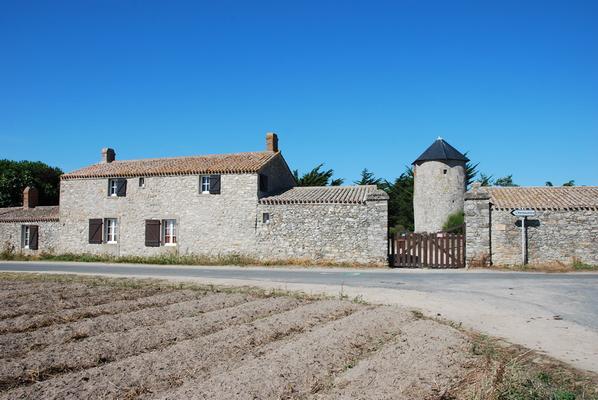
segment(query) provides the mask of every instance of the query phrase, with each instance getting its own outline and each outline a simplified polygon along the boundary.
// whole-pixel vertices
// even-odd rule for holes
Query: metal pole
[[[528,217],[522,217],[521,220],[521,264],[526,265],[527,263],[526,251],[527,247],[525,241],[525,221]]]

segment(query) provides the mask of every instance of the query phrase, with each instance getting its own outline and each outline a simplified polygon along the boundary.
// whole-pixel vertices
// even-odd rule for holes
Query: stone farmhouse
[[[387,263],[387,194],[373,186],[321,187],[296,187],[296,181],[278,147],[278,136],[268,132],[265,151],[215,155],[135,160],[117,160],[113,149],[103,149],[101,162],[63,175],[60,184],[60,206],[47,207],[37,206],[37,191],[33,188],[25,189],[23,207],[0,208],[0,244],[28,253],[39,252],[99,254],[117,256],[153,256],[168,253],[218,256],[234,254],[264,260],[298,260],[382,264]]]

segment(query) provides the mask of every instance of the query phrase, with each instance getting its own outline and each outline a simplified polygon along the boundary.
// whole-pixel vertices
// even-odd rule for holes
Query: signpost
[[[526,237],[527,239],[526,232],[526,221],[527,217],[533,217],[537,214],[534,210],[522,209],[516,209],[511,212],[512,216],[520,217],[521,221],[522,245],[522,264],[525,265],[527,264],[527,244]]]

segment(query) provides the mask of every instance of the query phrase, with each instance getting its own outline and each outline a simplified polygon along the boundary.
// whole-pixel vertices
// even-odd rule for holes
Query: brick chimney
[[[279,151],[278,146],[278,137],[276,133],[272,132],[267,132],[266,137],[266,150],[269,151],[273,152],[277,152]]]
[[[36,207],[38,204],[38,190],[34,187],[29,186],[24,189],[23,194],[23,207],[24,209],[28,209]]]
[[[114,161],[115,159],[115,153],[114,149],[110,148],[103,148],[102,151],[102,163],[110,163]]]

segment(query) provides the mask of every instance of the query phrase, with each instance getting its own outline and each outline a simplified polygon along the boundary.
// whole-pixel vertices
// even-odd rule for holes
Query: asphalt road
[[[9,263],[0,263],[0,271],[53,272],[114,274],[126,276],[165,277],[177,278],[182,277],[224,279],[235,279],[247,281],[264,281],[284,283],[296,283],[312,285],[342,285],[353,287],[381,288],[411,290],[430,293],[465,294],[474,297],[502,298],[509,301],[513,300],[542,307],[554,314],[598,331],[598,273],[581,273],[569,274],[553,273],[549,274],[493,271],[474,272],[466,271],[440,270],[435,271],[394,269],[382,270],[321,269],[232,267],[216,267],[160,266],[78,263]]]
[[[543,351],[580,367],[598,372],[598,273],[531,273],[492,271],[436,270],[371,270],[353,269],[225,267],[158,266],[111,264],[69,263],[1,262],[0,271],[76,273],[162,278],[228,284],[237,284],[328,292],[363,296],[367,300],[392,303],[415,308],[459,322],[479,330]]]

